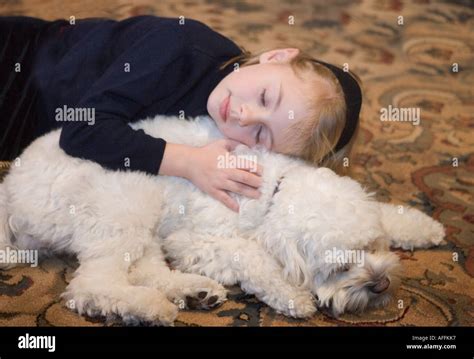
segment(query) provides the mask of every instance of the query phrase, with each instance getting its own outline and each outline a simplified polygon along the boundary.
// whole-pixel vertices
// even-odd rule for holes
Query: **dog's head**
[[[340,177],[329,169],[295,165],[290,171],[275,179],[272,185],[264,189],[268,204],[264,207],[261,201],[254,201],[255,207],[247,213],[247,223],[251,223],[257,238],[273,256],[279,259],[286,277],[294,284],[309,288],[317,298],[320,306],[331,308],[335,316],[347,311],[361,311],[368,307],[384,306],[399,283],[398,274],[399,263],[398,256],[388,251],[386,234],[382,226],[378,204],[373,200],[373,196],[364,191],[360,184],[348,177]],[[259,225],[255,228],[258,219]]]
[[[400,263],[397,255],[387,251],[377,251],[353,250],[348,252],[342,251],[335,251],[327,256],[336,256],[331,259],[338,261],[342,264],[327,276],[316,275],[310,285],[320,307],[329,309],[335,317],[345,312],[360,312],[369,308],[383,307],[391,300],[400,283]],[[356,258],[356,259],[343,263],[344,259]]]

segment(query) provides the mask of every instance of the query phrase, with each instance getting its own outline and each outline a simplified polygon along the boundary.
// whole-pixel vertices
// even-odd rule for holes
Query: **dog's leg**
[[[223,238],[203,236],[188,232],[184,230],[176,232],[164,240],[164,246],[175,267],[183,271],[201,274],[214,279],[223,284],[232,285],[239,283],[246,293],[253,294],[259,299],[277,311],[286,315],[298,318],[310,317],[316,310],[313,297],[310,291],[292,285],[283,277],[281,265],[265,251],[258,243],[240,238]]]
[[[399,206],[391,204],[379,203],[382,223],[390,242],[390,246],[396,248],[401,248],[407,250],[412,250],[415,248],[426,248],[439,245],[444,244],[445,230],[441,223],[438,222],[419,210],[405,206]]]
[[[81,314],[86,313],[90,316],[100,315],[107,316],[119,315],[128,324],[144,321],[164,325],[173,325],[178,309],[176,305],[170,302],[164,293],[157,289],[144,286],[134,286],[129,283],[127,270],[128,266],[124,265],[124,259],[112,256],[83,260],[62,296],[67,301],[66,305],[71,309],[76,310]]]
[[[167,296],[168,299],[178,305],[179,309],[209,309],[217,306],[226,300],[227,291],[223,286],[216,281],[210,278],[195,274],[185,273],[175,270],[170,270],[166,263],[160,247],[156,243],[146,247],[143,257],[136,261],[131,269],[129,278],[132,283],[138,285],[142,285],[158,289]]]
[[[0,184],[0,251],[5,251],[7,248],[12,246],[11,241],[12,234],[9,226],[8,219],[9,218],[7,208],[8,198],[6,184],[2,182]],[[15,266],[17,264],[0,261],[0,269],[9,269]]]

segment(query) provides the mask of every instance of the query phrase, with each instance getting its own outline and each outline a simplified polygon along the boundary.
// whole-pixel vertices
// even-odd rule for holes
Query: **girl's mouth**
[[[220,106],[220,115],[224,122],[228,121],[227,120],[229,110],[230,98],[230,93],[222,102]]]

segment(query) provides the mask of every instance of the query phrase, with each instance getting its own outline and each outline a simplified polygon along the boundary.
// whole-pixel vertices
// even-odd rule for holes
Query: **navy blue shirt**
[[[139,16],[120,21],[104,19],[89,19],[77,20],[74,26],[63,20],[50,23],[46,31],[35,57],[33,72],[39,91],[38,108],[39,120],[36,137],[61,125],[60,147],[69,155],[94,161],[109,169],[143,171],[150,174],[158,174],[166,144],[165,140],[151,137],[141,130],[135,131],[127,123],[159,114],[193,116],[208,114],[206,106],[209,95],[217,85],[232,69],[232,64],[222,70],[217,69],[223,62],[243,52],[236,44],[199,21],[186,19],[184,25],[179,25],[179,19],[150,16]],[[58,116],[58,110],[63,108],[95,109],[94,121],[69,121]]]

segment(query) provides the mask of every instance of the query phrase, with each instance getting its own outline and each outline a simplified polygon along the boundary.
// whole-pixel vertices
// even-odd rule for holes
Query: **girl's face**
[[[260,56],[258,64],[242,67],[237,71],[233,71],[220,82],[208,97],[207,110],[216,123],[220,131],[228,138],[241,142],[248,146],[260,144],[275,152],[285,152],[284,130],[297,121],[306,113],[306,99],[310,96],[317,96],[314,89],[310,90],[306,82],[297,77],[288,62],[298,53],[298,49],[287,48],[269,51],[264,53]]]

